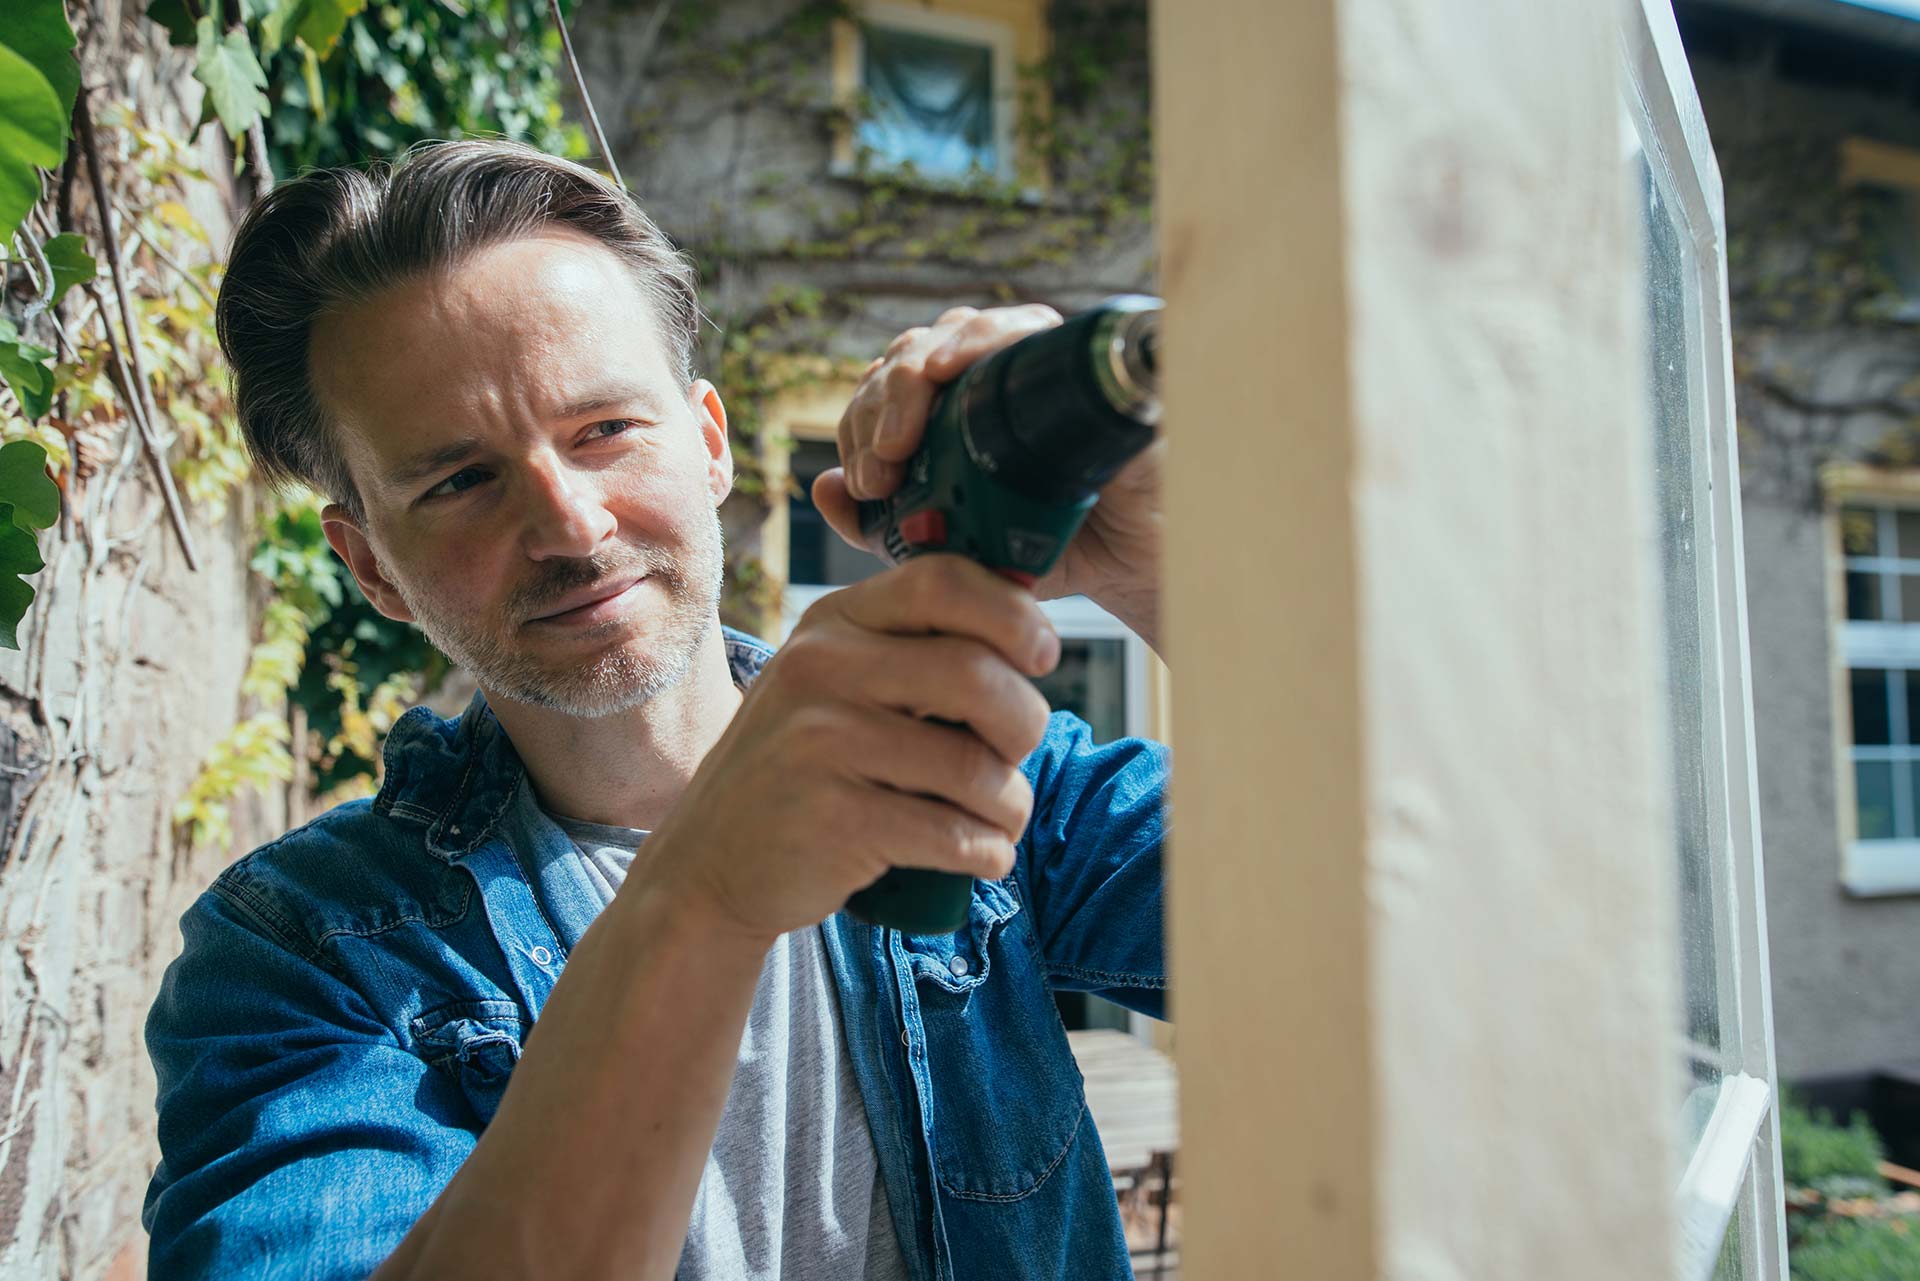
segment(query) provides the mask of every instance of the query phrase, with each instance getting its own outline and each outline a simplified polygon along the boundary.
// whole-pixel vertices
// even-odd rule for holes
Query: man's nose
[[[617,528],[617,519],[606,508],[602,487],[595,477],[553,460],[536,462],[528,468],[529,486],[525,523],[526,554],[533,559],[586,557],[595,553]]]

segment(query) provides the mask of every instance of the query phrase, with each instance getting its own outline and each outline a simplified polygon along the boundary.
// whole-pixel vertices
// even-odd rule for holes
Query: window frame
[[[1830,641],[1830,693],[1836,817],[1840,853],[1839,880],[1844,892],[1859,899],[1920,894],[1920,839],[1862,840],[1858,827],[1858,799],[1854,773],[1850,672],[1854,666],[1902,667],[1920,674],[1920,622],[1883,623],[1849,620],[1846,613],[1847,556],[1842,545],[1841,511],[1849,507],[1920,511],[1920,468],[1878,468],[1863,464],[1834,463],[1822,468],[1823,532],[1827,570],[1827,611]]]
[[[1731,354],[1724,195],[1707,128],[1671,9],[1665,0],[1644,0],[1624,7],[1620,41],[1629,107],[1637,107],[1649,164],[1663,170],[1682,213],[1694,260],[1700,353],[1694,370],[1705,420],[1705,483],[1696,526],[1700,558],[1712,566],[1714,631],[1704,661],[1717,661],[1724,853],[1714,870],[1717,963],[1730,967],[1731,1002],[1723,1002],[1719,1064],[1724,1071],[1712,1116],[1688,1160],[1678,1194],[1682,1281],[1703,1281],[1714,1272],[1729,1225],[1736,1226],[1742,1276],[1776,1278],[1786,1275],[1786,1250],[1758,800]]]
[[[877,177],[897,178],[903,171],[896,165],[882,164],[863,170],[857,159],[858,145],[851,115],[864,88],[863,72],[865,45],[862,23],[914,33],[987,45],[992,52],[995,169],[989,177],[995,182],[1017,184],[1022,201],[1043,201],[1049,187],[1044,169],[1020,142],[1018,125],[1020,100],[1019,69],[1023,63],[1036,63],[1045,55],[1048,42],[1044,12],[1037,0],[938,0],[911,5],[891,0],[866,0],[858,6],[856,20],[836,19],[833,30],[833,89],[835,101],[849,114],[849,123],[836,130],[829,166],[831,176],[846,178]],[[933,190],[963,187],[963,180],[919,174],[917,182]],[[1050,109],[1042,91],[1034,103],[1038,111]]]

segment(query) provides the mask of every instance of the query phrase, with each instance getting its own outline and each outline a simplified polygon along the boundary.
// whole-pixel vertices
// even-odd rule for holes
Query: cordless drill
[[[907,462],[904,480],[892,497],[858,504],[862,533],[871,551],[893,564],[935,551],[963,554],[1028,587],[1055,564],[1094,505],[1101,486],[1154,439],[1160,413],[1156,359],[1161,300],[1141,295],[1121,295],[977,361],[941,391],[931,410],[920,450]],[[863,921],[912,933],[948,933],[966,924],[972,888],[968,875],[896,866],[848,900],[847,909]]]

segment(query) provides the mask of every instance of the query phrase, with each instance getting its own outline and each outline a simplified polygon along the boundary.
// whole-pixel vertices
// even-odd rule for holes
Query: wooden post
[[[1156,141],[1170,451],[1167,631],[1176,667],[1171,922],[1182,1099],[1183,1279],[1271,1277],[1596,1281],[1670,1275],[1675,1168],[1667,1128],[1679,1097],[1676,882],[1663,743],[1639,267],[1619,153],[1616,16],[1610,6],[1524,0],[1453,6],[1376,0],[1226,0],[1155,6]]]

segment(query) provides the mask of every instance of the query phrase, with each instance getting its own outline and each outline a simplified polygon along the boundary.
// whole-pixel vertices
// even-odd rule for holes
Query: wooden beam
[[[1387,0],[1220,0],[1202,10],[1162,0],[1155,10],[1156,150],[1169,428],[1167,615],[1180,746],[1173,786],[1171,926],[1182,1103],[1183,1275],[1595,1280],[1671,1275],[1675,1168],[1668,1127],[1678,1081],[1676,875],[1662,718],[1640,259],[1619,153],[1618,31],[1612,6],[1511,0],[1466,7]]]

